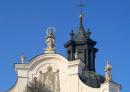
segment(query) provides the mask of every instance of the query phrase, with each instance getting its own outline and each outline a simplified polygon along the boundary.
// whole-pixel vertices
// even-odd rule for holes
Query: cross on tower
[[[80,8],[80,13],[82,16],[83,12],[83,7],[85,7],[87,5],[83,3],[83,0],[80,0],[80,6],[79,4]]]

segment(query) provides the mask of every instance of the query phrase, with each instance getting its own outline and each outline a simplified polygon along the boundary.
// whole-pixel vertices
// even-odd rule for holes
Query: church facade
[[[67,58],[66,58],[61,55],[56,53],[55,50],[55,41],[54,28],[49,28],[46,37],[45,42],[46,40],[46,48],[44,51],[44,53],[35,57],[27,64],[25,62],[25,57],[21,57],[21,63],[17,64],[15,64],[15,69],[17,73],[17,79],[16,84],[7,91],[8,92],[120,92],[120,85],[114,82],[112,79],[111,71],[112,69],[111,65],[108,62],[105,68],[106,75],[104,76],[101,75],[96,73],[95,64],[95,60],[96,54],[99,50],[94,46],[96,45],[96,41],[92,40],[90,36],[91,34],[90,30],[85,31],[83,24],[83,17],[81,13],[80,15],[80,19],[79,28],[77,32],[75,34],[72,30],[72,32],[70,32],[70,37],[71,39],[66,42],[64,46],[66,48],[67,52]]]

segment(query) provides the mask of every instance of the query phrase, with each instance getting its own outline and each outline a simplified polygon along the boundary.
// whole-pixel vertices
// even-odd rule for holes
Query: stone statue
[[[23,65],[26,61],[26,58],[23,54],[21,57],[21,62]]]
[[[105,68],[106,76],[105,75],[106,82],[108,82],[112,81],[112,77],[111,72],[112,67],[107,60],[107,64]]]
[[[49,52],[50,51],[54,51],[55,47],[54,49],[55,45],[55,35],[54,37],[55,28],[51,27],[47,29],[47,34],[45,42],[47,46],[48,47],[44,50]]]
[[[75,58],[77,61],[79,59],[78,55],[78,51],[76,49]]]

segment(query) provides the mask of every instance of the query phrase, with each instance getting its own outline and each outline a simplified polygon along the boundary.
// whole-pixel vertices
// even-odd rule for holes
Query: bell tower
[[[83,60],[81,61],[84,62],[85,66],[84,70],[87,71],[94,71],[95,73],[95,59],[96,53],[98,50],[99,49],[95,48],[96,42],[97,41],[95,41],[90,38],[91,34],[90,30],[88,27],[87,31],[85,31],[83,23],[83,15],[82,10],[83,6],[85,6],[82,2],[81,0],[80,8],[81,6],[81,10],[79,18],[79,26],[77,30],[78,31],[74,33],[72,30],[70,33],[71,39],[64,44],[66,45],[64,45],[67,50],[67,54],[68,60],[72,61],[76,59],[75,56],[76,53],[78,57],[78,59],[79,59]]]

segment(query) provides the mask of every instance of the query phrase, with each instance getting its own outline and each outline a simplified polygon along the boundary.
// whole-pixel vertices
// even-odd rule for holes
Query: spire
[[[83,4],[83,0],[81,0],[80,3],[79,8],[80,6],[80,17],[79,15],[80,22],[78,30],[74,38],[75,41],[78,42],[82,42],[86,41],[86,37],[85,30],[83,24],[83,7],[87,5]]]

